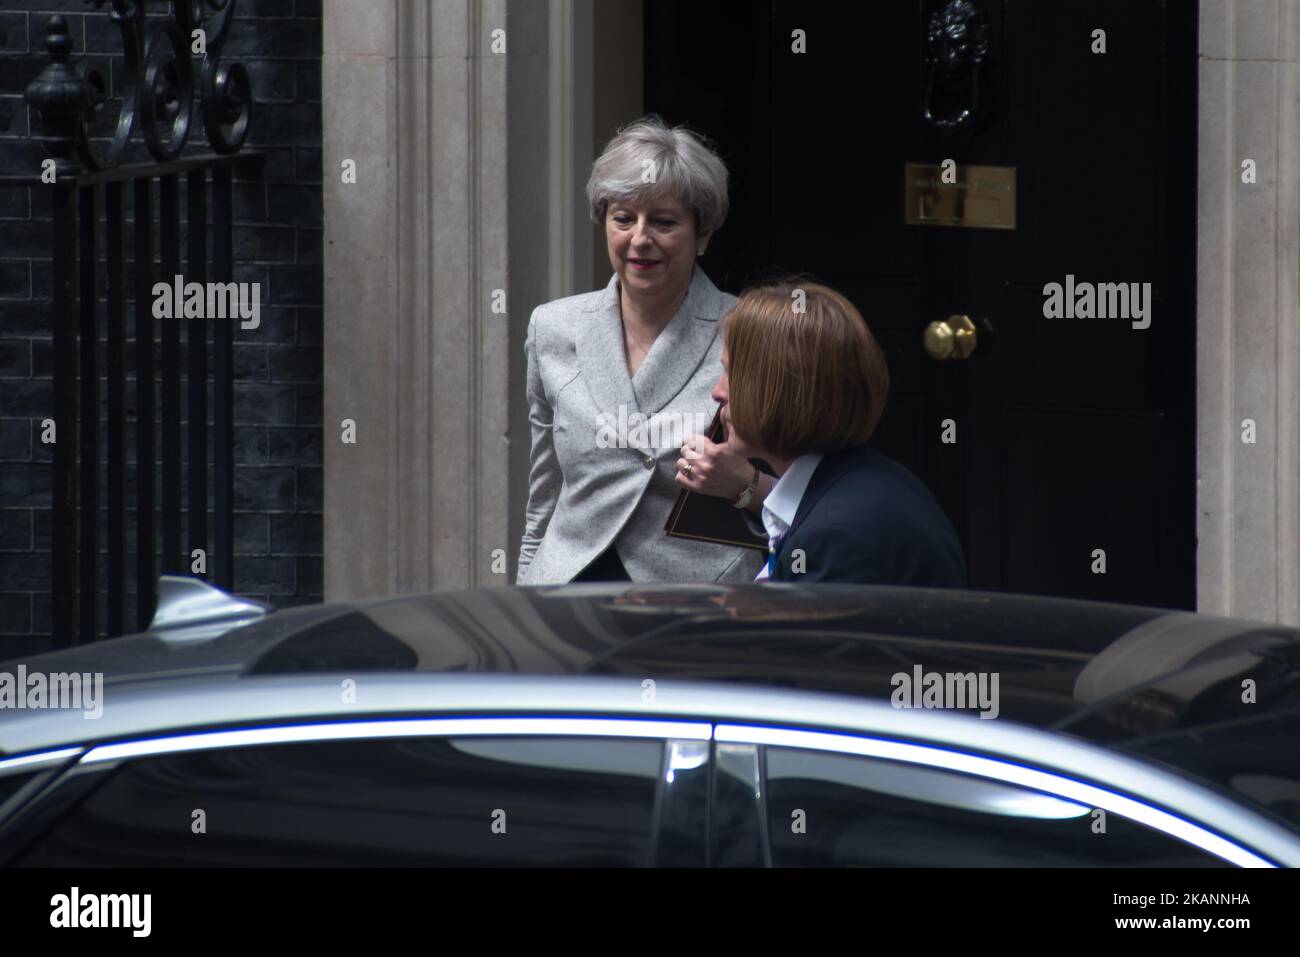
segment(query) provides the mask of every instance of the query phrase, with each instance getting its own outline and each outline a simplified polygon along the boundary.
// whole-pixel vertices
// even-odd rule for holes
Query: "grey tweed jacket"
[[[759,551],[666,537],[664,524],[680,490],[674,480],[680,447],[691,432],[704,431],[717,406],[709,394],[721,371],[719,321],[736,299],[719,291],[697,265],[682,306],[657,338],[633,377],[627,373],[616,275],[604,289],[543,304],[532,312],[527,335],[527,383],[532,439],[526,525],[520,548],[518,585],[567,583],[612,543],[634,582],[752,582],[764,558]]]

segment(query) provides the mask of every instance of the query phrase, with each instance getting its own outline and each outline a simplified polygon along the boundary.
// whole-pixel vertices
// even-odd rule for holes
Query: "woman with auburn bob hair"
[[[953,526],[925,485],[905,468],[868,445],[884,408],[890,379],[885,358],[862,316],[843,295],[820,284],[787,282],[744,291],[723,321],[723,373],[713,391],[735,446],[746,456],[765,460],[780,477],[761,509],[770,544],[769,561],[757,576],[777,581],[858,583],[963,588],[967,580],[962,550]]]
[[[678,494],[673,464],[682,449],[697,457],[689,468],[703,492],[755,513],[774,481],[724,444],[713,444],[703,435],[717,410],[709,395],[721,355],[720,320],[736,299],[716,288],[696,262],[726,217],[728,172],[723,161],[699,135],[651,115],[620,130],[593,165],[586,191],[591,219],[603,228],[613,275],[605,289],[544,303],[533,311],[527,333],[527,391],[532,438],[526,523],[519,551],[517,584],[527,585],[610,580],[726,582],[751,581],[763,560],[758,550],[668,537],[664,527]]]

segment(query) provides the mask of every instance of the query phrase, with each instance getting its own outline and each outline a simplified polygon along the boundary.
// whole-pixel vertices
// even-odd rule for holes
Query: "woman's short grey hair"
[[[618,131],[594,163],[586,188],[592,220],[602,225],[610,203],[633,201],[642,204],[667,196],[675,197],[693,210],[697,235],[712,234],[723,224],[728,210],[728,172],[725,164],[704,138],[684,126],[669,128],[659,116],[650,114]]]

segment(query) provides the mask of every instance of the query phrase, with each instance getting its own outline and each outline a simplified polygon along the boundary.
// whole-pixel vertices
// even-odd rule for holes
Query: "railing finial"
[[[25,89],[24,100],[38,111],[40,132],[36,136],[55,160],[57,176],[75,175],[80,169],[78,158],[78,143],[81,127],[93,110],[94,92],[88,80],[68,63],[72,48],[65,17],[54,13],[48,23],[45,45],[51,60]]]
[[[45,46],[52,60],[58,63],[65,63],[71,52],[72,43],[69,36],[65,18],[61,14],[56,14],[51,17],[47,27]]]

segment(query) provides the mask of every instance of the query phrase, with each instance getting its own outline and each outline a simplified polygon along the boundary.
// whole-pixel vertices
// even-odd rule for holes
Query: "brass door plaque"
[[[1016,168],[997,166],[957,166],[954,171],[956,182],[947,183],[942,180],[943,167],[931,164],[905,163],[905,223],[911,225],[948,226],[996,229],[1016,229]]]

